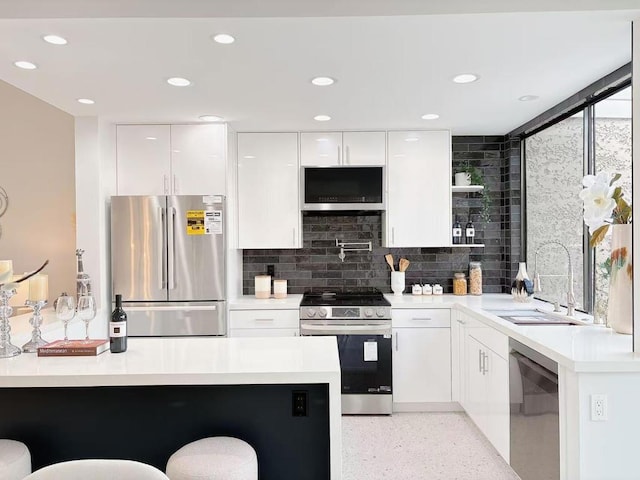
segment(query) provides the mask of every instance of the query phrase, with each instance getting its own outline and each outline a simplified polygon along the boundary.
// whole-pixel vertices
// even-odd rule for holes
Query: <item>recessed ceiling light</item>
[[[46,35],[42,37],[45,42],[56,45],[65,45],[68,43],[66,39],[60,36],[56,35]]]
[[[406,156],[405,154],[394,154],[394,157],[398,158],[402,158]]]
[[[212,122],[217,122],[225,120],[221,117],[216,115],[202,115],[198,117],[203,121]]]
[[[314,120],[324,122],[322,121],[327,121],[331,120],[331,117],[327,115],[316,115],[314,118]]]
[[[191,85],[191,81],[185,78],[179,77],[172,77],[167,80],[167,84],[168,83],[173,86],[177,86],[182,87]]]
[[[324,138],[317,138],[316,141],[321,142],[325,142],[329,141],[329,139],[327,138],[322,137]]]
[[[415,137],[409,137],[405,138],[405,141],[410,142],[415,142],[419,140],[419,138]]]
[[[316,77],[311,80],[311,83],[317,86],[327,86],[332,85],[335,81],[333,78],[329,77],[319,76],[321,77]]]
[[[253,155],[246,155],[242,158],[249,159],[254,159],[257,158]]]
[[[146,139],[149,140],[157,140],[157,137],[149,136],[147,136]]]
[[[80,98],[76,100],[82,104],[90,105],[95,103],[95,101],[91,99],[85,98]]]
[[[453,78],[453,82],[462,84],[474,82],[474,81],[478,80],[479,76],[476,75],[471,73],[464,73],[462,74],[457,75]]]
[[[431,113],[427,114],[423,114],[421,118],[425,120],[434,120],[439,118],[439,115],[434,113]]]
[[[181,153],[181,150],[175,149],[174,148],[173,153]]]
[[[322,158],[327,157],[328,157],[328,154],[324,153],[325,154],[319,154],[319,157],[324,157]]]
[[[216,43],[225,44],[230,44],[234,43],[235,39],[234,37],[228,34],[217,34],[212,37],[212,38]]]
[[[519,96],[518,100],[526,102],[527,101],[533,101],[539,99],[539,96],[533,95],[525,95],[520,97]]]
[[[20,68],[30,70],[38,68],[35,64],[27,61],[18,61],[14,62],[15,66]]]

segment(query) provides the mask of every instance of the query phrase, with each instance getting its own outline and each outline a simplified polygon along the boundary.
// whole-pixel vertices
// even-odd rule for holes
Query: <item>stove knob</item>
[[[376,312],[377,316],[380,317],[384,317],[386,313],[384,308],[378,308]]]
[[[373,311],[371,308],[367,308],[363,310],[365,311],[363,312],[365,317],[372,317],[374,312]]]
[[[316,313],[315,309],[311,308],[309,308],[306,313],[307,317],[313,317],[317,314]]]
[[[318,315],[322,318],[328,317],[327,316],[327,310],[324,308],[322,308],[318,310]]]

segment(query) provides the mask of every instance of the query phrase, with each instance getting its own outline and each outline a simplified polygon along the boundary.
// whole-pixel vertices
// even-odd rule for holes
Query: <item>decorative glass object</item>
[[[33,328],[31,340],[21,347],[24,353],[37,353],[38,348],[48,343],[48,342],[43,339],[42,340],[40,327],[42,323],[41,309],[47,305],[47,300],[41,300],[35,301],[31,300],[27,300],[24,304],[34,309],[33,310],[33,314],[29,321]]]
[[[10,332],[11,328],[9,322],[9,317],[11,316],[13,309],[9,305],[9,299],[16,293],[16,289],[0,289],[0,358],[7,358],[16,356],[21,353],[21,349],[11,343]]]

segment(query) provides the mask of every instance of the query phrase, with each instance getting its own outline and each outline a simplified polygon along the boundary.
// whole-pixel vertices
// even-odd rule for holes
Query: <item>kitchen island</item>
[[[31,449],[34,469],[54,462],[78,458],[127,458],[146,462],[164,470],[168,457],[185,443],[208,436],[227,435],[244,439],[256,449],[261,479],[341,479],[340,367],[335,337],[259,338],[130,338],[127,352],[122,354],[104,353],[96,357],[72,357],[40,358],[30,353],[0,361],[0,437],[23,441]],[[293,402],[294,392],[302,392],[306,412],[294,412]]]

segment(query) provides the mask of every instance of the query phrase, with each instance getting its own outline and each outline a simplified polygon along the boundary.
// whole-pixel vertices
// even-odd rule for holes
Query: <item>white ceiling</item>
[[[236,130],[307,130],[451,128],[454,134],[501,134],[509,131],[631,60],[631,19],[640,17],[640,9],[596,12],[512,13],[436,15],[258,18],[121,18],[0,19],[0,78],[74,115],[98,115],[115,122],[194,123],[203,114],[223,115]],[[474,84],[455,85],[450,78],[460,72],[475,72],[482,78]],[[228,32],[238,39],[227,47],[210,41],[211,33]],[[62,35],[70,41],[66,46],[51,46],[40,39],[47,32]],[[329,87],[313,87],[308,81],[319,74],[337,78],[337,83]],[[181,75],[194,81],[191,87],[178,88],[167,85],[166,78]],[[12,66],[15,60],[30,60],[40,67],[29,72]],[[423,121],[420,115],[433,112],[440,114],[438,121]],[[0,13],[3,17],[26,16],[15,8]],[[332,115],[332,121],[319,123],[311,118],[318,114]],[[85,106],[75,102],[82,97],[95,99],[96,105]],[[517,101],[522,95],[538,95],[540,100],[529,102]],[[71,0],[63,3],[80,5]]]

